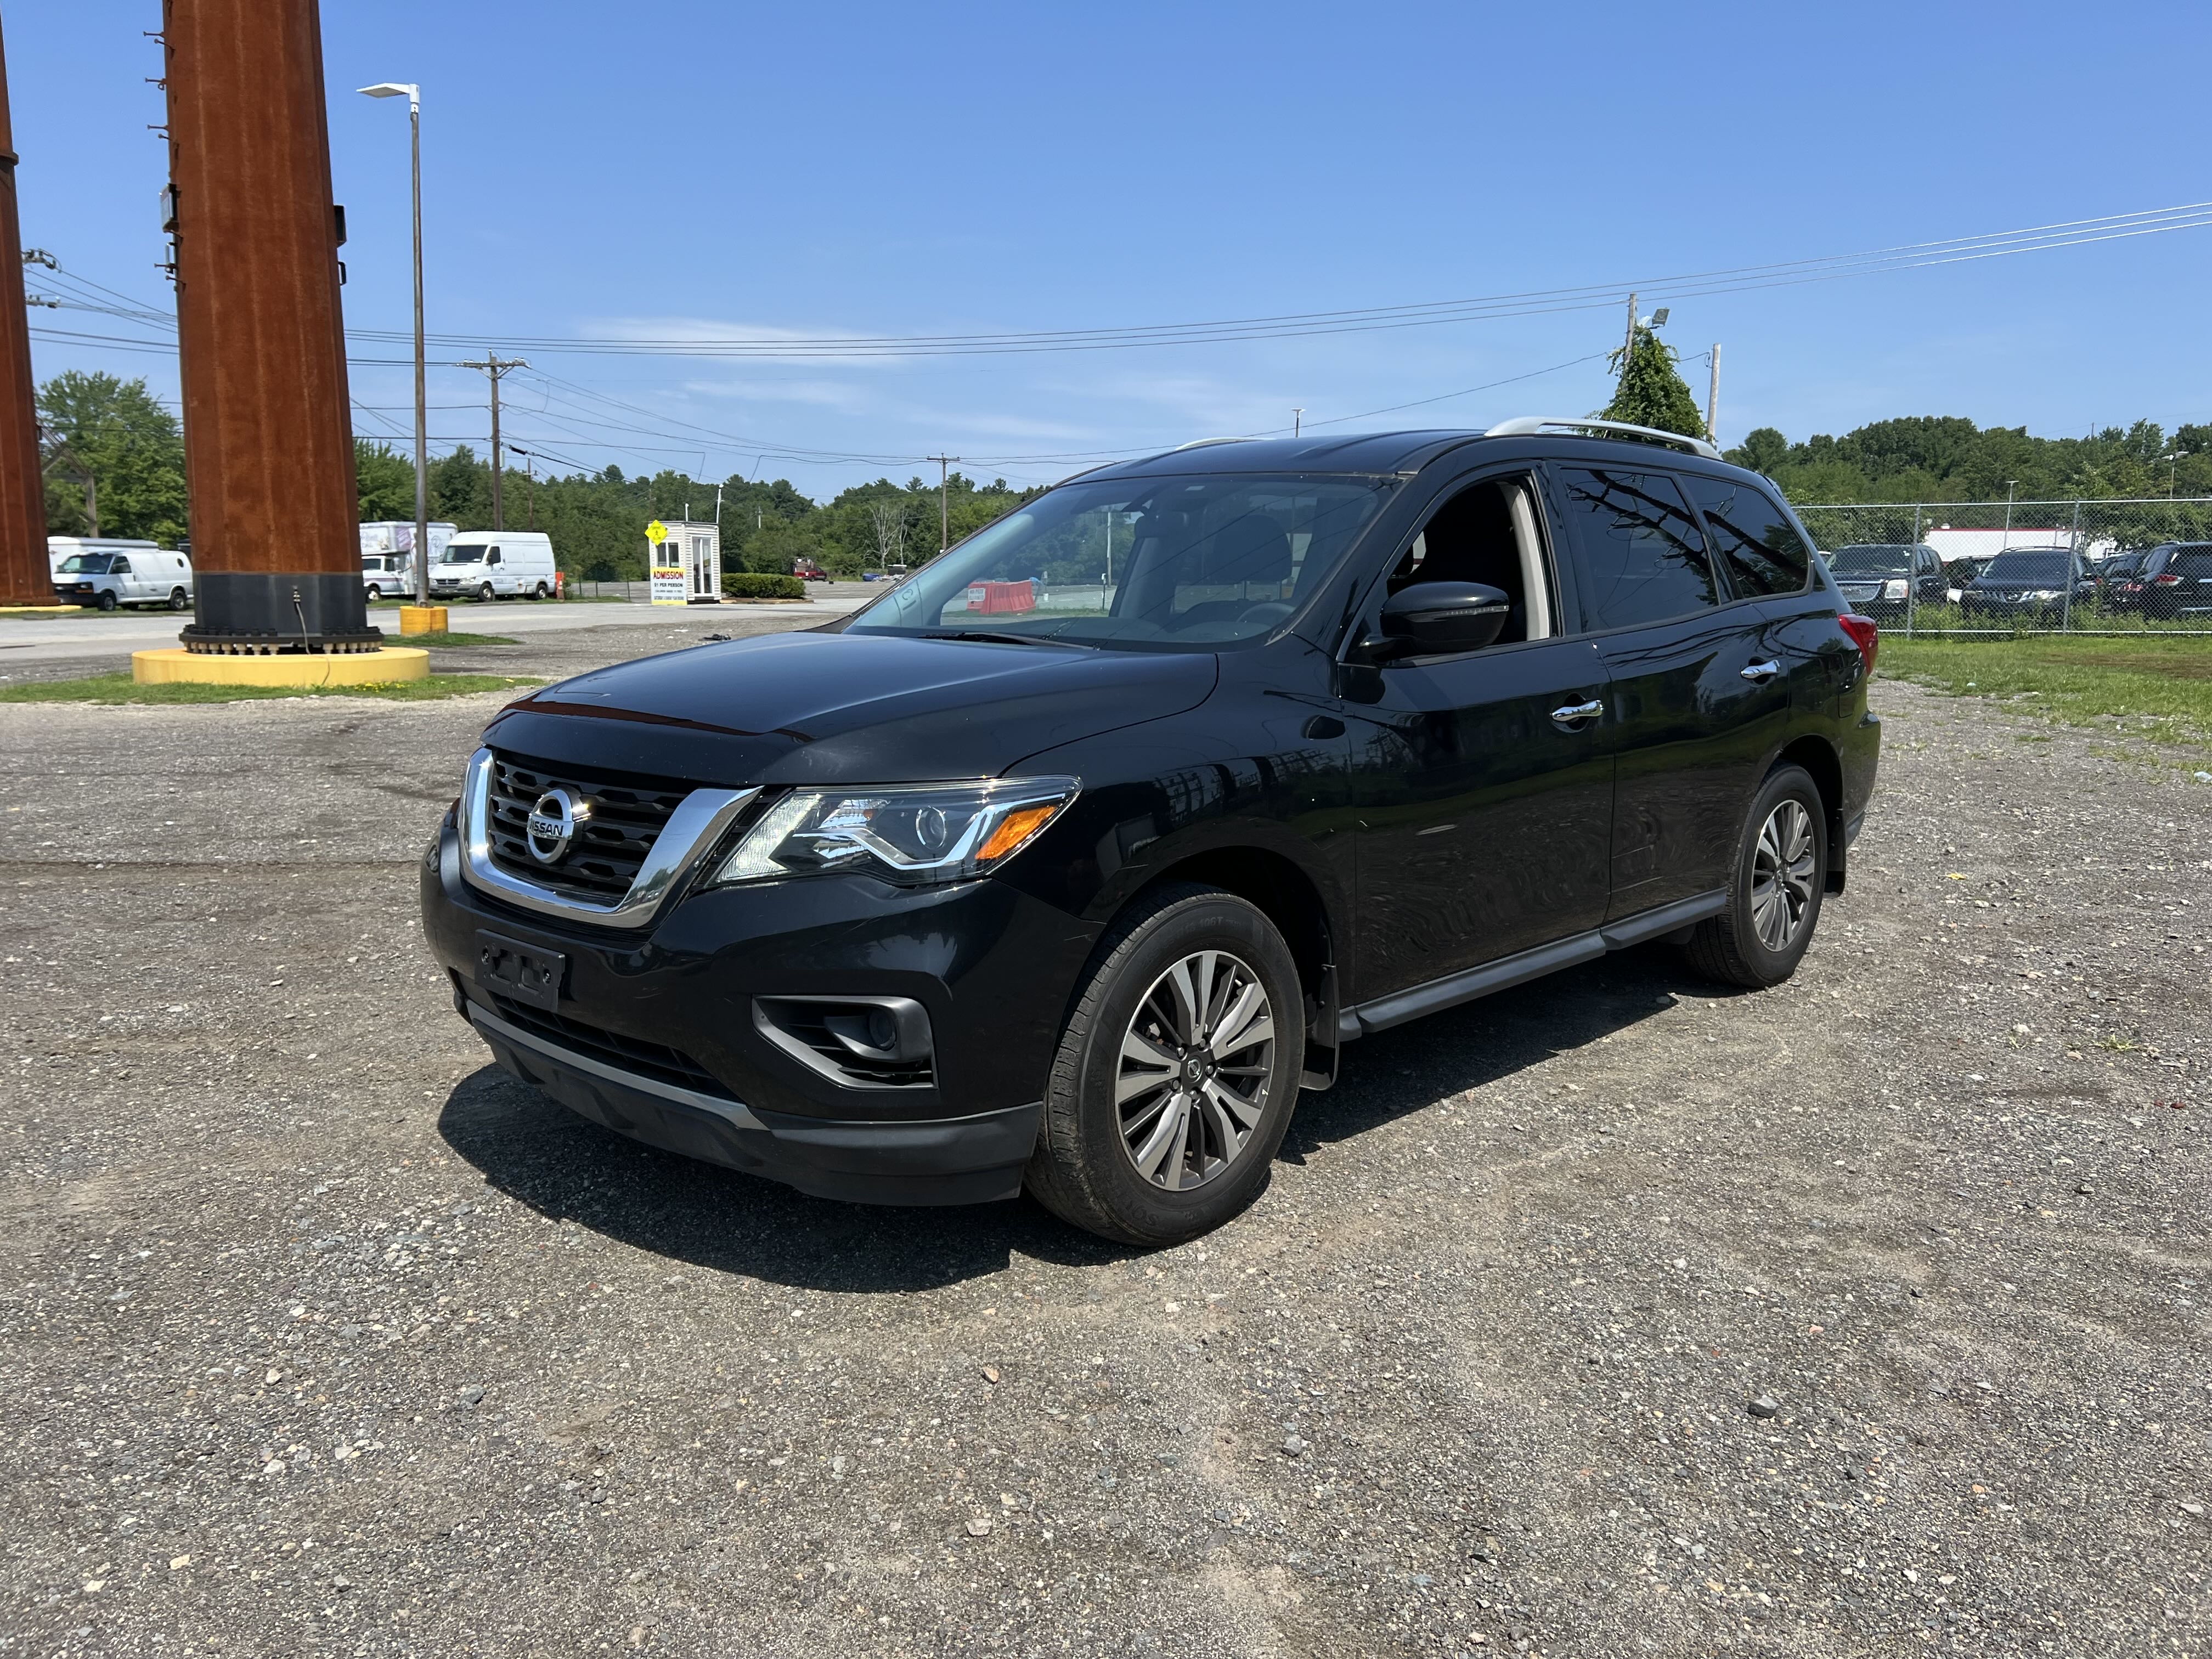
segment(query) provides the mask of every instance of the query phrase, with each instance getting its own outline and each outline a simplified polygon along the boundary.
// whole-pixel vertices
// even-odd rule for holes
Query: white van
[[[415,592],[415,575],[411,554],[416,526],[410,521],[367,521],[359,526],[365,599],[372,604],[386,598],[406,599]],[[451,522],[432,522],[426,526],[434,567],[458,528]]]
[[[88,538],[52,538],[49,550],[56,601],[110,611],[124,606],[164,606],[177,612],[191,609],[194,595],[194,576],[189,556],[180,552],[161,549],[149,541],[94,541]],[[54,544],[65,542],[75,544],[63,550]]]
[[[457,533],[432,569],[432,598],[488,599],[521,597],[544,599],[555,592],[556,567],[549,537],[544,532],[473,531]]]

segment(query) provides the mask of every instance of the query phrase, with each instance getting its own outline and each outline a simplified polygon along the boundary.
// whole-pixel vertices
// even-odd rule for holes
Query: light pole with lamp
[[[427,414],[419,86],[412,83],[380,83],[357,89],[362,94],[377,98],[407,97],[410,116],[415,337],[415,414],[416,517],[414,555],[416,604],[426,607],[431,602],[429,591],[427,484]]]

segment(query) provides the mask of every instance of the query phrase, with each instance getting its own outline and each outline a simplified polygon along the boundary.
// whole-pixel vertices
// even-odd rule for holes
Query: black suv
[[[2099,584],[2082,556],[2065,547],[2034,547],[2002,550],[1962,592],[1961,606],[1966,622],[2010,623],[2024,617],[2040,624],[2060,621],[2076,611],[2086,611],[2099,597]]]
[[[2212,543],[2165,544],[2146,553],[2139,576],[2139,608],[2149,617],[2166,619],[2203,617],[2212,613]]]
[[[1794,517],[1760,479],[1686,441],[1529,419],[1491,430],[1201,445],[1088,472],[1030,501],[838,623],[635,660],[533,692],[493,720],[421,874],[426,929],[457,1002],[507,1068],[586,1115],[637,1139],[842,1199],[915,1205],[1035,1196],[1069,1221],[1133,1243],[1187,1238],[1237,1212],[1262,1185],[1299,1091],[1327,1087],[1353,1039],[1625,946],[1668,939],[1722,981],[1763,988],[1795,970],[1866,811],[1880,741],[1866,696],[1877,633],[1842,603]]]
[[[1861,544],[1844,545],[1828,556],[1827,562],[1843,597],[1857,613],[1880,619],[1905,616],[1908,608],[1944,605],[1949,600],[1948,581],[1939,554],[1924,544]]]

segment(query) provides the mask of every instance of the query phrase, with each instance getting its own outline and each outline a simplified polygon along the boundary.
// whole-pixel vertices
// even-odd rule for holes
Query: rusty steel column
[[[54,602],[47,552],[44,487],[39,445],[15,182],[16,161],[6,88],[4,48],[0,46],[0,603],[50,605]]]
[[[183,635],[186,647],[204,652],[374,649],[382,635],[367,625],[343,337],[318,7],[314,0],[164,0],[164,31],[182,389],[198,615]]]

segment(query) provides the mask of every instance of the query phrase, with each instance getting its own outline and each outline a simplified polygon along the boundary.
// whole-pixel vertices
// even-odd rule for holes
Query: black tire
[[[479,602],[493,602],[496,597],[495,591],[492,584],[488,581],[481,586],[477,597]]]
[[[119,602],[115,593],[112,592],[102,592],[98,596],[96,602],[97,608],[102,612],[112,612],[118,609]]]
[[[550,596],[549,586],[542,580],[537,584],[530,597],[533,599],[542,601]]]
[[[379,586],[372,584],[367,588],[365,597],[368,604],[374,605],[380,602],[382,596],[381,589]]]
[[[1304,1000],[1296,964],[1278,929],[1255,906],[1214,888],[1176,884],[1145,896],[1100,942],[1065,1025],[1048,1083],[1042,1127],[1024,1180],[1030,1194],[1060,1218],[1110,1239],[1140,1246],[1167,1246],[1208,1231],[1243,1212],[1264,1187],[1296,1102],[1304,1053]],[[1229,1042],[1271,1021],[1273,1049],[1261,1056],[1252,1045],[1210,1050],[1201,1043],[1186,1050],[1183,1068],[1162,1071],[1158,1086],[1131,1097],[1127,1121],[1115,1096],[1127,1068],[1151,1063],[1124,1060],[1124,1038],[1147,1028],[1155,992],[1167,998],[1170,975],[1205,952],[1214,952],[1221,1024],[1214,1037]],[[1155,1178],[1140,1172],[1127,1136],[1144,1138],[1148,1122],[1166,1150]],[[1255,984],[1266,999],[1263,1010],[1231,1026],[1241,984]],[[1238,1091],[1234,1104],[1253,1115],[1243,1128],[1223,1106],[1224,1091]],[[1224,1157],[1212,1158],[1222,1130],[1243,1134]],[[1186,1132],[1173,1129],[1169,1117],[1185,1102]],[[1202,1078],[1198,1093],[1184,1091],[1194,1075]]]
[[[167,606],[173,611],[181,612],[189,607],[191,601],[185,589],[177,586],[172,590],[167,600]]]
[[[1732,870],[1727,908],[1721,915],[1698,924],[1685,950],[1690,965],[1709,978],[1742,988],[1763,989],[1786,981],[1796,969],[1817,927],[1825,888],[1828,859],[1826,809],[1817,787],[1803,768],[1785,763],[1769,774],[1747,812]],[[1776,842],[1767,840],[1770,825],[1777,828],[1778,842],[1793,839],[1784,825],[1792,807],[1802,815],[1810,851],[1784,860],[1781,879],[1759,879],[1776,864]],[[1773,942],[1778,913],[1786,923],[1779,945]]]

